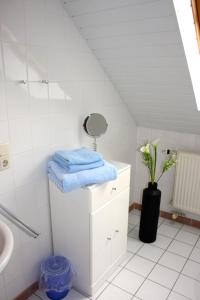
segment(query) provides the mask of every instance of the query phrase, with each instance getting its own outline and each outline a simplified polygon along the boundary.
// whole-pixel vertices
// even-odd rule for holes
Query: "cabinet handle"
[[[118,189],[116,187],[112,187],[112,190],[116,191]]]
[[[119,233],[119,230],[115,230],[116,233]]]
[[[111,240],[111,237],[107,237],[107,240]]]

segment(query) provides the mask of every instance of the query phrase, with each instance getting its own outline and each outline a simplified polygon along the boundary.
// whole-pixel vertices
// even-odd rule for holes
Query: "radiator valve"
[[[177,214],[179,213],[172,213],[172,219],[175,220],[177,219],[179,215]]]
[[[184,213],[175,211],[173,212],[172,213],[171,218],[173,219],[171,220],[176,220],[178,217],[183,216],[184,216]]]

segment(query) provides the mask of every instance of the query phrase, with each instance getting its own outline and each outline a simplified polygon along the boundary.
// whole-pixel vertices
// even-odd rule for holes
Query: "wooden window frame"
[[[193,13],[194,21],[196,31],[197,39],[199,50],[200,53],[200,0],[191,0],[191,4]]]

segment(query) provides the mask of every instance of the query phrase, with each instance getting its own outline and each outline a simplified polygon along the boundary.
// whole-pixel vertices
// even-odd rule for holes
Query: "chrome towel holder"
[[[17,217],[9,210],[6,208],[1,204],[0,205],[0,214],[4,216],[4,217],[10,221],[20,229],[25,232],[25,233],[31,237],[36,238],[41,234],[37,232],[28,225],[27,225]]]

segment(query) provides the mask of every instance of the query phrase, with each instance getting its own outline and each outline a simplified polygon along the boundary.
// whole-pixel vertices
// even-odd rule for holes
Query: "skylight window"
[[[192,9],[193,13],[195,28],[196,30],[197,40],[199,48],[199,53],[200,51],[200,0],[191,0]]]
[[[200,111],[200,54],[199,50],[200,45],[199,16],[199,5],[200,7],[199,0],[184,0],[173,0],[176,13],[179,27],[181,35],[188,66],[192,83],[198,111]]]

